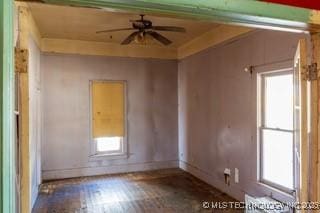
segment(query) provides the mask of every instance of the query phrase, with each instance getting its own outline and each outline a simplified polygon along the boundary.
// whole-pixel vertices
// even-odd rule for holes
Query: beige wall
[[[78,176],[151,169],[173,167],[178,167],[178,158],[177,83],[177,62],[173,60],[144,59],[112,57],[86,56],[59,54],[54,55],[43,54],[41,58],[43,116],[42,161],[43,179],[52,179]],[[98,160],[89,159],[90,151],[90,137],[89,80],[126,80],[128,92],[127,96],[128,142],[129,157],[127,159],[109,160],[102,159]]]

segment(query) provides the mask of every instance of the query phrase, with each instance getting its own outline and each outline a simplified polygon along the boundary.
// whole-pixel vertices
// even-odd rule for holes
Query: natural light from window
[[[289,189],[293,189],[294,183],[293,132],[293,75],[287,72],[285,73],[273,73],[262,75],[261,80],[261,106],[261,141],[260,146],[261,154],[261,169],[262,181],[266,181]]]
[[[265,125],[268,127],[284,129],[288,129],[292,130],[293,126],[293,77],[291,73],[286,75],[282,75],[267,77],[265,79],[265,96],[266,96],[265,100],[266,104],[265,121]]]
[[[122,137],[104,137],[102,138],[98,138],[96,139],[97,147],[97,152],[106,152],[121,151],[121,147]]]
[[[288,188],[293,189],[293,156],[292,133],[278,132],[276,131],[264,130],[263,137],[263,160],[264,164],[263,165],[263,178],[270,181]]]

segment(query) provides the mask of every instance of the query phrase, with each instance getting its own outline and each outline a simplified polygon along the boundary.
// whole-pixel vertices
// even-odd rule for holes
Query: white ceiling
[[[78,8],[74,7],[50,5],[35,3],[29,3],[30,9],[41,34],[45,38],[68,39],[90,41],[94,41],[120,43],[129,35],[131,31],[126,31],[101,34],[96,34],[96,31],[110,29],[131,27],[130,19],[139,19],[139,14],[122,13],[116,12],[111,12],[100,9],[86,8]],[[218,26],[218,24],[207,22],[163,17],[151,16],[148,15],[144,18],[152,21],[154,25],[159,25],[178,26],[186,28],[187,32],[186,33],[164,32],[160,33],[163,35],[174,42],[170,45],[173,47],[178,47],[187,42]],[[160,45],[158,42],[151,42],[152,45]]]

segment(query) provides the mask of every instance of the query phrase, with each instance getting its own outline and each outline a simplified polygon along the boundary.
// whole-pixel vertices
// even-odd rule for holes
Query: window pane
[[[293,74],[286,74],[288,75],[266,76],[265,79],[265,123],[266,127],[275,128],[287,129],[292,130],[293,128]]]
[[[283,186],[288,188],[293,189],[293,137],[292,133],[278,131],[268,130],[263,130],[262,135],[262,165],[263,179]]]
[[[99,152],[116,151],[120,151],[121,149],[121,144],[122,138],[120,137],[106,137],[102,138],[98,138],[96,139],[97,145],[97,151]]]

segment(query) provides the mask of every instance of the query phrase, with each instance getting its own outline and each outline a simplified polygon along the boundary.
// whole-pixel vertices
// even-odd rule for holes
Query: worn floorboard
[[[159,212],[163,213],[180,212],[238,212],[235,210],[220,210],[206,209],[202,208],[202,202],[207,201],[211,202],[224,201],[231,202],[235,201],[234,199],[185,172],[179,169],[167,169],[153,171],[129,173],[77,178],[53,181],[45,183],[42,186],[37,200],[32,213],[112,213],[123,212],[130,213],[139,212],[155,213]]]

